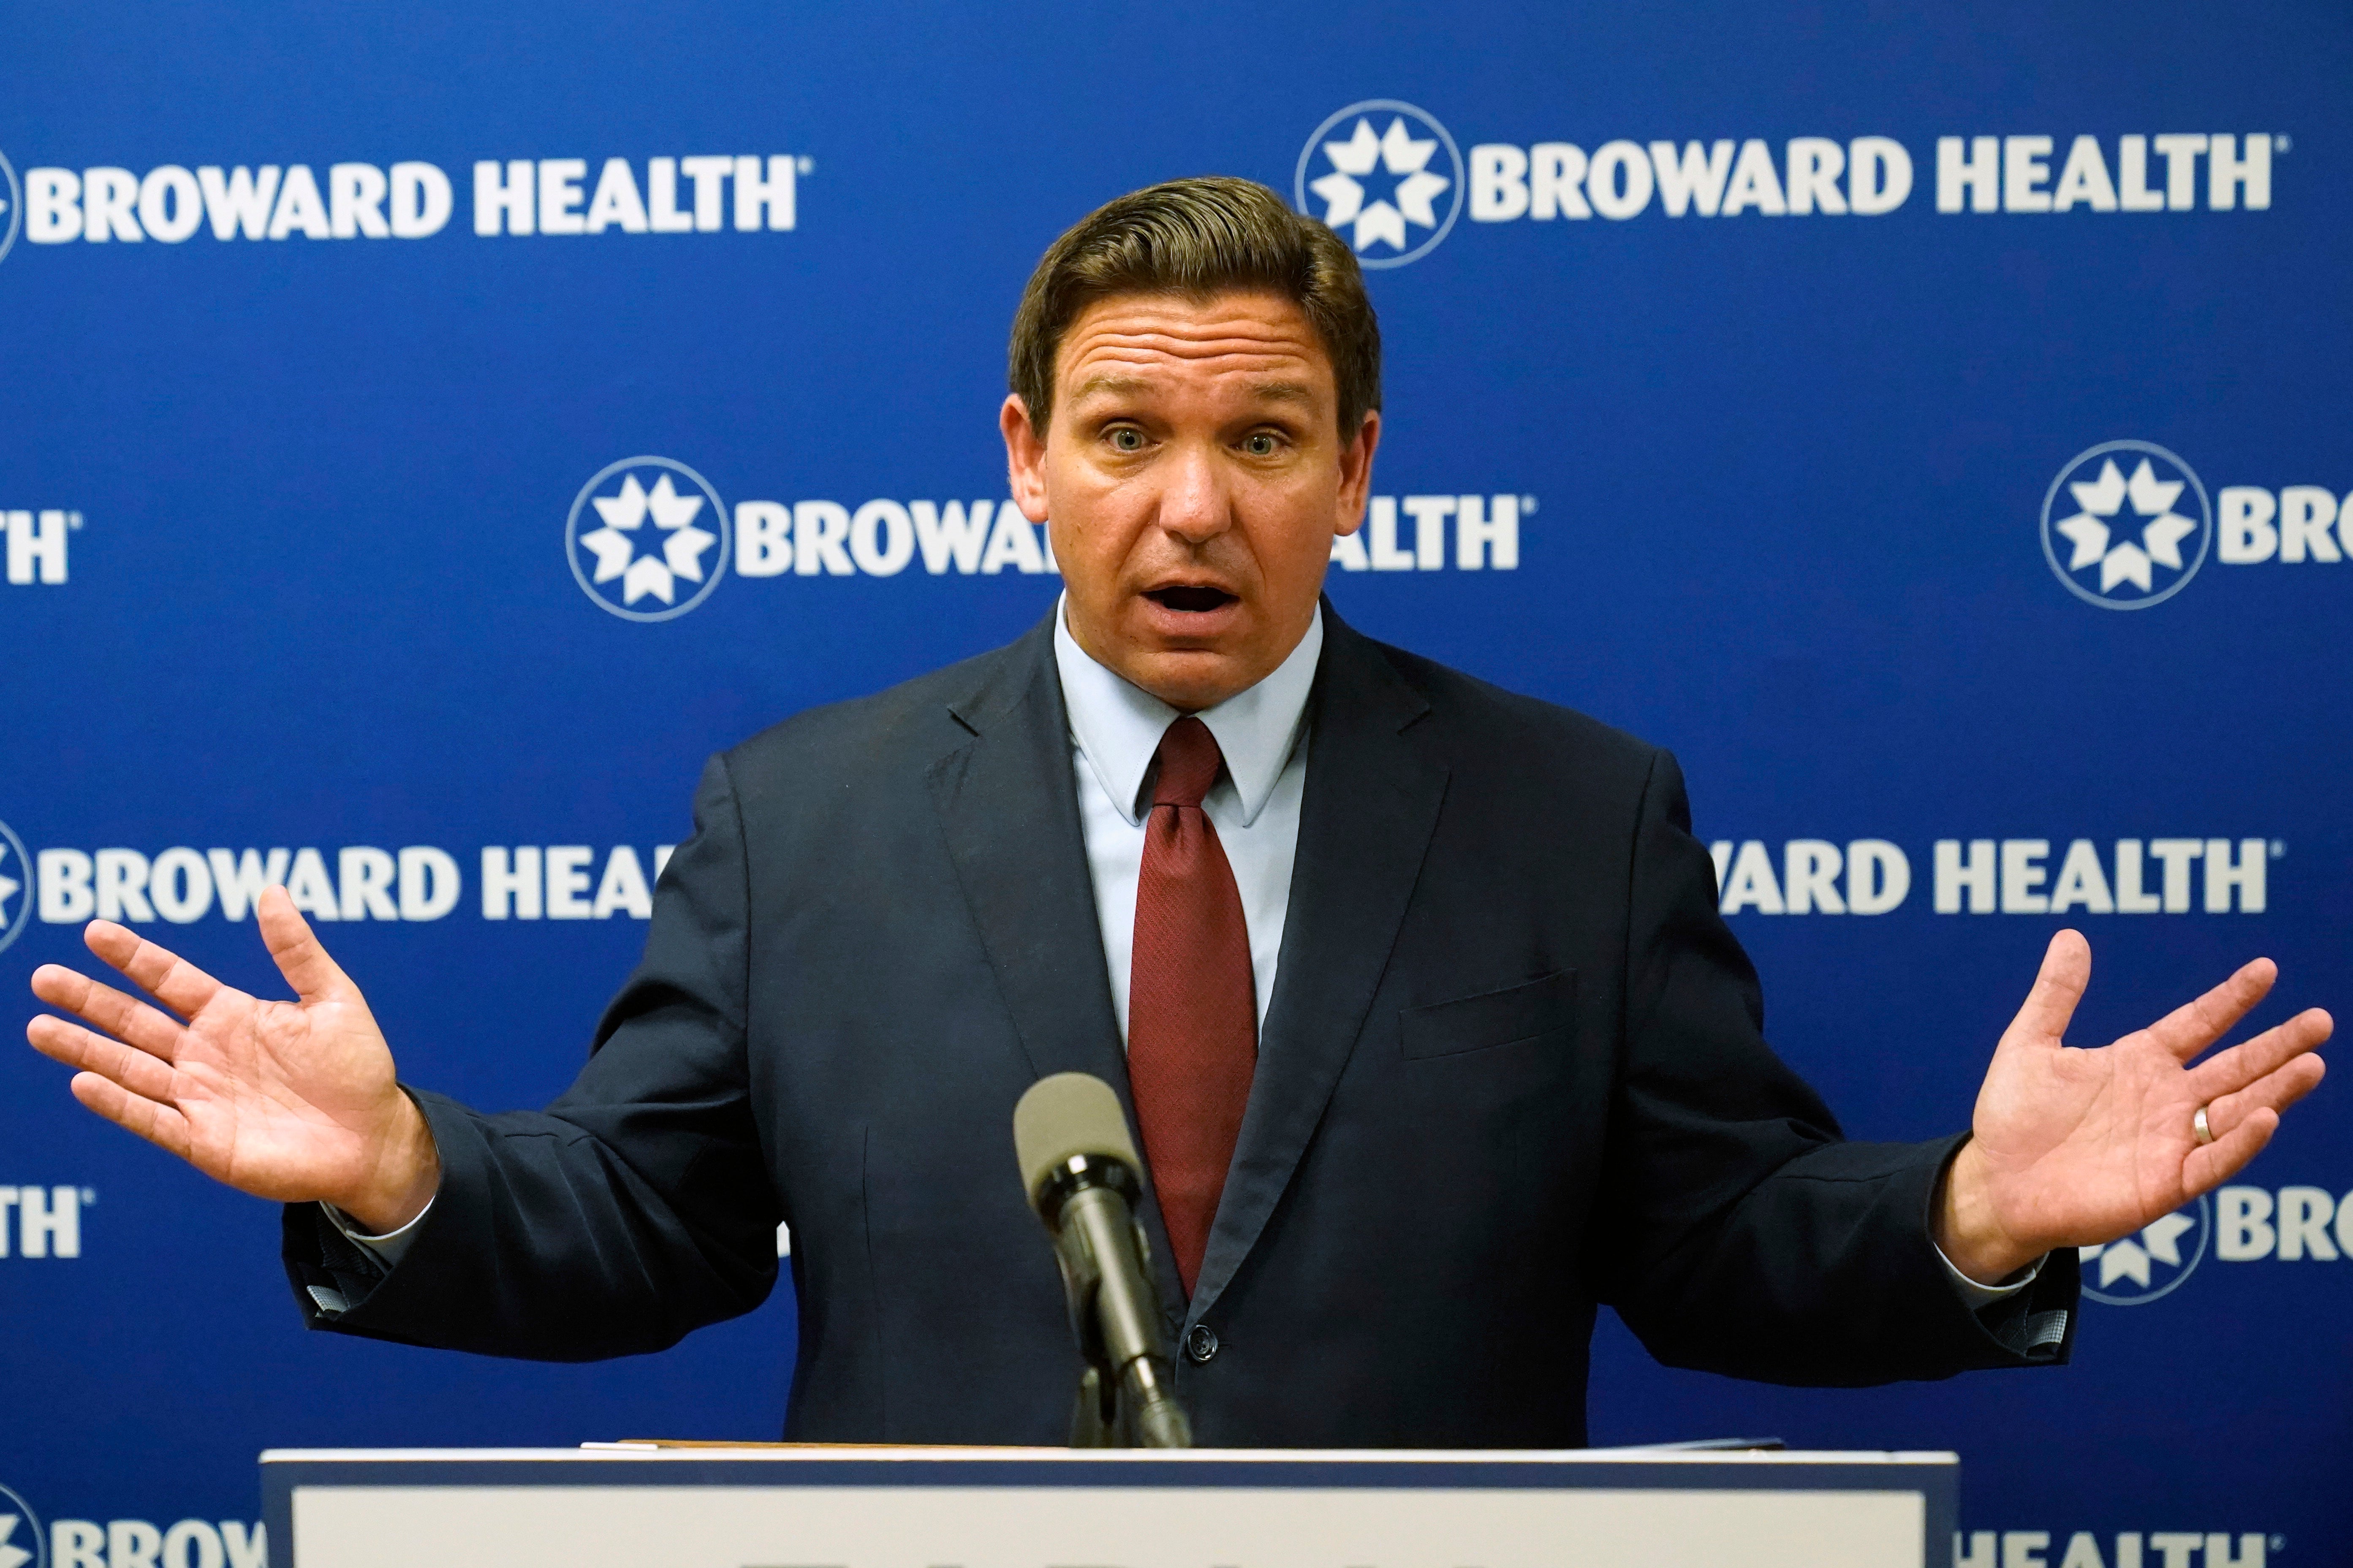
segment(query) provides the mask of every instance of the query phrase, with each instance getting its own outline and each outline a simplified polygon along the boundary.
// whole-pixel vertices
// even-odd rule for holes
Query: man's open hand
[[[119,924],[94,921],[84,933],[88,948],[172,1012],[58,965],[43,965],[31,978],[40,1000],[81,1017],[90,1028],[43,1015],[30,1021],[26,1037],[37,1049],[79,1070],[70,1089],[84,1105],[243,1192],[279,1201],[326,1200],[380,1232],[396,1228],[423,1209],[438,1184],[438,1157],[422,1115],[396,1084],[393,1057],[358,988],[329,957],[282,888],[270,888],[258,900],[257,918],[265,942],[299,1001],[268,1002],[229,987]]]
[[[1936,1225],[1937,1245],[1962,1272],[1989,1284],[2055,1248],[2106,1243],[2136,1231],[2232,1176],[2268,1143],[2283,1110],[2318,1085],[2326,1068],[2315,1051],[2334,1027],[2327,1013],[2313,1008],[2194,1066],[2190,1065],[2271,991],[2277,968],[2259,958],[2196,1001],[2101,1049],[2070,1048],[2062,1039],[2090,974],[2090,947],[2081,933],[2066,929],[2054,935],[2029,997],[2000,1040],[1976,1105],[1972,1137],[1952,1163]],[[2212,1142],[2201,1145],[2193,1131],[2194,1114],[2205,1106]]]

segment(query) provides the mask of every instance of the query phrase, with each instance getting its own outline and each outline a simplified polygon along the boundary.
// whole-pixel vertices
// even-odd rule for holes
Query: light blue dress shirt
[[[1262,1027],[1272,992],[1286,914],[1305,780],[1308,742],[1303,721],[1324,638],[1319,605],[1302,641],[1275,670],[1253,687],[1197,714],[1212,732],[1227,768],[1201,803],[1235,877],[1249,938],[1258,1021]],[[1181,712],[1097,662],[1079,646],[1058,606],[1054,649],[1070,725],[1078,796],[1092,887],[1114,1005],[1123,1038],[1127,1029],[1135,901],[1151,798],[1145,787],[1161,738]]]

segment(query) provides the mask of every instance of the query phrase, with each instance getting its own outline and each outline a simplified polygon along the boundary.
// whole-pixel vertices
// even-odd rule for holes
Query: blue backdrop
[[[491,1108],[542,1103],[564,1085],[644,935],[638,881],[681,836],[701,758],[797,708],[869,691],[1012,637],[1052,603],[1057,579],[1006,496],[995,418],[1011,306],[1044,244],[1099,201],[1158,178],[1212,170],[1261,177],[1348,237],[1373,272],[1390,367],[1375,521],[1332,572],[1341,613],[1374,633],[1674,747],[1767,993],[1773,1037],[1863,1137],[1925,1138],[1964,1124],[1985,1059],[2059,923],[2088,931],[2097,969],[2077,1036],[2104,1042],[2265,952],[2282,963],[2284,1002],[2350,1005],[2352,687],[2341,658],[2353,547],[2345,368],[2353,347],[2353,15],[2283,0],[2257,6],[1980,4],[1933,20],[1879,5],[922,9],[754,5],[414,6],[332,18],[300,5],[17,10],[0,115],[0,1008],[106,911],[249,988],[278,988],[243,906],[260,878],[289,876],[417,1080]],[[302,1333],[276,1262],[276,1216],[79,1110],[52,1063],[1,1050],[0,1566],[248,1563],[262,1446],[541,1443],[638,1435],[775,1436],[791,1364],[791,1294],[662,1355],[590,1368],[513,1365]],[[1958,1448],[1967,1562],[1987,1567],[2340,1562],[2352,1552],[2353,1096],[2331,1085],[2229,1189],[2084,1261],[2094,1291],[2072,1368],[1863,1392],[1786,1392],[1659,1370],[1607,1321],[1592,1396],[1598,1443],[1767,1431],[1809,1447]]]

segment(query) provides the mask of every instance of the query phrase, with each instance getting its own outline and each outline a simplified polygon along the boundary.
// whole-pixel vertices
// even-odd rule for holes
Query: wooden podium
[[[576,1568],[1941,1568],[1951,1562],[1958,1477],[1954,1454],[1762,1451],[1083,1451],[997,1448],[651,1447],[524,1450],[274,1450],[262,1454],[263,1500],[276,1568],[470,1568],[544,1563]]]

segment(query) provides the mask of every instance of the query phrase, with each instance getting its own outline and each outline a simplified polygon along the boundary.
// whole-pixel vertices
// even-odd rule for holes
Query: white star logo
[[[2152,1287],[2151,1266],[2153,1259],[2177,1268],[2183,1265],[2179,1243],[2185,1233],[2195,1229],[2198,1222],[2179,1212],[2164,1215],[2141,1230],[2137,1237],[2078,1249],[2082,1262],[2099,1261],[2099,1286],[2105,1289],[2120,1279],[2128,1279],[2145,1290]]]
[[[701,557],[718,542],[715,535],[692,524],[705,503],[702,495],[679,496],[668,473],[661,474],[649,493],[630,472],[617,495],[590,498],[605,527],[581,536],[578,543],[596,557],[592,581],[600,584],[621,579],[623,604],[632,605],[649,595],[668,605],[676,603],[676,579],[700,583],[705,578]],[[649,515],[658,531],[644,542],[658,545],[658,553],[638,554],[641,528]]]
[[[1345,240],[1366,269],[1386,269],[1411,263],[1442,241],[1461,215],[1465,191],[1462,155],[1447,128],[1419,107],[1396,100],[1376,99],[1353,103],[1327,117],[1306,140],[1295,165],[1293,200],[1297,212],[1318,217]]]
[[[2104,459],[2097,480],[2070,482],[2067,488],[2081,510],[2052,526],[2074,547],[2066,569],[2073,572],[2099,567],[2099,591],[2105,595],[2127,581],[2146,594],[2153,591],[2153,563],[2179,573],[2185,568],[2180,543],[2198,531],[2199,523],[2172,510],[2185,486],[2183,479],[2158,480],[2149,458],[2144,456],[2127,481],[2113,458]],[[2112,522],[2127,500],[2141,523],[2138,539],[2119,538]]]
[[[1367,117],[1357,117],[1352,136],[1345,142],[1325,142],[1322,147],[1335,172],[1312,183],[1309,188],[1326,204],[1323,220],[1335,230],[1353,225],[1352,246],[1359,251],[1380,240],[1401,251],[1409,247],[1407,223],[1435,229],[1440,222],[1433,200],[1451,187],[1452,181],[1426,168],[1438,142],[1412,138],[1402,115],[1393,116],[1386,132],[1377,136]],[[1387,197],[1367,202],[1362,178],[1373,174],[1377,165],[1388,175],[1401,177]]]
[[[709,480],[688,465],[666,457],[641,455],[615,461],[599,469],[575,495],[565,527],[565,548],[570,571],[581,591],[603,611],[637,623],[671,620],[696,608],[719,586],[732,562],[733,531],[725,504]]]
[[[10,1543],[20,1516],[13,1514],[0,1514],[0,1568],[19,1568],[34,1560],[34,1553]]]

